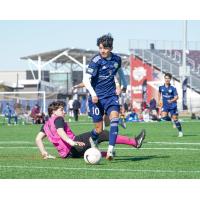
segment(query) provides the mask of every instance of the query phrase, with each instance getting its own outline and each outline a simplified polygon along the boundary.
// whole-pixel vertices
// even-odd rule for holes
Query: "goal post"
[[[19,91],[16,91],[12,92],[0,92],[0,99],[1,107],[6,105],[3,105],[7,102],[8,103],[14,104],[15,103],[19,103],[23,106],[26,106],[31,104],[32,106],[37,103],[39,103],[42,109],[43,113],[47,114],[46,113],[46,92],[44,91],[25,91],[21,92]],[[25,102],[27,103],[24,103]]]

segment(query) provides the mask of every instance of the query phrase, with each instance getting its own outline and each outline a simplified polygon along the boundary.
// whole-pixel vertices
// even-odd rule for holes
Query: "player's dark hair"
[[[171,80],[172,76],[170,73],[169,73],[166,73],[164,77],[169,77]]]
[[[113,46],[113,40],[114,40],[111,34],[109,33],[107,34],[106,34],[102,36],[97,39],[97,45],[98,47],[101,43],[103,46],[103,47],[108,48],[112,48]]]
[[[61,107],[63,107],[64,108],[66,104],[64,103],[66,102],[60,101],[55,101],[51,103],[48,107],[48,114],[50,118],[53,113],[53,111],[54,111],[60,108]]]

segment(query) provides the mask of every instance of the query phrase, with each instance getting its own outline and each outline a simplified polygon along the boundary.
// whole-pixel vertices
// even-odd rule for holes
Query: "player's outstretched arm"
[[[72,146],[85,146],[85,143],[77,141],[74,141],[68,137],[63,128],[58,128],[57,131],[59,136],[66,142]]]
[[[46,137],[45,133],[41,132],[39,132],[36,137],[35,141],[37,146],[38,147],[43,158],[44,159],[55,159],[55,157],[49,154],[48,153],[45,148],[43,143],[43,139]]]
[[[91,84],[91,80],[89,79],[91,79],[91,75],[86,73],[84,76],[83,81],[83,83],[89,92],[92,97],[92,101],[93,103],[97,103],[98,102],[98,98],[95,91],[94,90]]]
[[[76,89],[83,88],[85,87],[85,84],[82,82],[72,87],[72,91]]]

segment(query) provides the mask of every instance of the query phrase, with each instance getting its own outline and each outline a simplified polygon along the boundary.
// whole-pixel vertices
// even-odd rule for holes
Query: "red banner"
[[[131,91],[131,95],[132,107],[138,110],[142,109],[142,107],[149,103],[149,102],[152,97],[153,89],[148,83],[148,82],[153,80],[153,67],[146,63],[142,63],[144,62],[140,59],[131,55],[130,58],[130,77]]]

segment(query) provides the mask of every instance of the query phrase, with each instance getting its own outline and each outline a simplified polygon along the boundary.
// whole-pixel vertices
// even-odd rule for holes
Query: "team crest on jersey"
[[[119,66],[117,62],[115,62],[114,65],[115,68],[119,68],[117,67]]]
[[[147,75],[147,71],[143,68],[145,67],[140,66],[142,67],[138,67],[133,70],[133,78],[138,81],[140,81]]]

